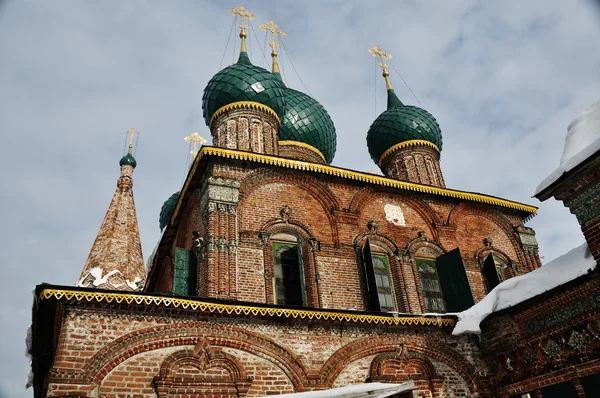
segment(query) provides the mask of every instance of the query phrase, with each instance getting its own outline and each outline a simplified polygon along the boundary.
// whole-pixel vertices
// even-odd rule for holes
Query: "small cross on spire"
[[[197,147],[198,144],[202,145],[203,144],[207,142],[207,140],[201,136],[196,132],[193,133],[185,137],[184,140],[189,143],[193,144],[193,148],[190,152],[191,155],[195,158],[198,152]]]
[[[392,58],[392,55],[382,50],[380,46],[377,45],[372,48],[368,50],[374,57],[378,57],[380,62],[380,66],[384,72],[382,74],[386,82],[386,87],[388,90],[392,89],[391,83],[389,79],[388,66],[386,61]]]
[[[134,137],[135,134],[139,134],[140,132],[136,130],[134,129],[136,128],[132,128],[126,131],[126,133],[130,135],[129,139],[128,154],[132,154],[133,141]]]
[[[246,18],[248,22],[254,19],[255,15],[253,14],[243,6],[240,6],[229,10],[234,17],[240,16],[241,23],[237,25],[241,30],[239,35],[241,39],[241,43],[240,52],[246,52],[246,44],[245,40],[247,36],[246,29],[249,26],[244,24]]]
[[[263,31],[267,32],[267,31],[271,32],[271,40],[269,41],[269,45],[272,49],[271,55],[273,59],[272,72],[275,73],[279,73],[279,66],[277,60],[277,55],[278,55],[276,50],[279,45],[276,40],[276,34],[280,37],[286,36],[286,33],[272,20],[271,20],[264,24],[260,24],[259,26]]]

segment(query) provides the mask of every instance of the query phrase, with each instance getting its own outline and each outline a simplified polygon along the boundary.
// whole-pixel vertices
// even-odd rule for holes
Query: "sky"
[[[201,99],[206,82],[221,68],[232,63],[240,49],[236,30],[231,34],[233,18],[227,10],[239,5],[239,1],[63,0],[0,0],[0,174],[4,188],[0,200],[4,225],[0,233],[0,263],[5,274],[0,280],[0,398],[32,397],[32,390],[23,390],[28,368],[24,339],[31,320],[32,288],[42,282],[67,285],[76,283],[115,189],[119,171],[118,162],[125,149],[125,131],[134,126],[140,133],[135,155],[134,191],[144,255],[147,259],[159,236],[158,215],[163,201],[180,189],[189,159],[185,136],[195,131],[210,140],[210,133],[202,118]],[[600,11],[590,0],[423,1],[255,0],[242,3],[257,16],[249,33],[249,53],[254,64],[269,67],[261,52],[265,35],[257,26],[273,18],[287,33],[279,56],[287,85],[312,94],[328,110],[337,128],[338,146],[333,165],[363,171],[376,169],[367,152],[365,135],[374,118],[385,109],[385,85],[375,60],[366,50],[377,44],[393,55],[390,73],[395,90],[404,103],[423,106],[437,118],[443,133],[442,169],[448,188],[479,192],[539,206],[539,214],[527,224],[536,230],[543,263],[585,242],[575,218],[561,203],[552,199],[542,203],[532,197],[537,184],[558,167],[568,123],[600,97]]]

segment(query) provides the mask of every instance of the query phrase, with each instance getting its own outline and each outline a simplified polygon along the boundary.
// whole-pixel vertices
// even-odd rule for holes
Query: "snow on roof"
[[[331,389],[315,391],[278,395],[278,397],[309,398],[332,398],[336,397],[341,398],[358,398],[362,397],[377,398],[381,398],[388,397],[401,392],[413,390],[414,386],[414,382],[410,379],[409,381],[399,384],[372,382],[374,383],[368,383],[352,385]]]
[[[480,333],[480,323],[491,313],[513,306],[584,275],[595,268],[597,264],[592,256],[586,243],[580,246],[529,273],[509,279],[499,284],[481,301],[467,310],[457,314],[458,321],[453,331],[454,336],[464,333]]]
[[[569,124],[565,140],[565,144],[559,167],[540,183],[536,190],[535,195],[537,195],[553,183],[557,181],[560,177],[580,164],[595,153],[600,150],[600,101],[597,101]]]

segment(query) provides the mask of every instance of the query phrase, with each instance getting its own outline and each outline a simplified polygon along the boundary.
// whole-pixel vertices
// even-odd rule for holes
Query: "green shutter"
[[[297,253],[299,270],[301,290],[302,294],[301,293],[302,301],[302,305],[306,307],[306,297],[305,282],[305,278],[303,266],[303,261],[302,250],[299,237],[297,237]]]
[[[469,308],[474,305],[474,301],[460,253],[459,249],[457,248],[437,258],[437,268],[448,312],[460,312]]]
[[[374,271],[371,249],[368,238],[363,248],[363,261],[365,268],[365,272],[367,284],[368,298],[368,306],[370,311],[380,311],[380,306],[376,281]]]
[[[194,291],[196,275],[195,263],[192,252],[183,248],[176,248],[175,251],[174,277],[173,284],[173,294],[184,296],[194,295]]]
[[[489,254],[484,261],[484,265],[483,270],[486,277],[489,285],[490,291],[502,282],[501,281],[497,271],[494,259],[492,254]]]

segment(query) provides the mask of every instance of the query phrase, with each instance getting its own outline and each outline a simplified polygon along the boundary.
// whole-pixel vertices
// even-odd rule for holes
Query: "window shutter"
[[[486,277],[489,285],[490,291],[499,284],[502,283],[500,279],[497,272],[495,262],[492,254],[489,254],[486,258],[484,262],[483,270]]]
[[[173,294],[178,295],[186,296],[195,294],[193,293],[195,278],[195,263],[192,257],[192,252],[183,248],[176,248],[175,251],[174,277],[173,284]]]
[[[302,305],[306,307],[306,298],[305,281],[303,265],[303,260],[301,242],[299,237],[297,235],[297,245],[296,243],[298,262],[300,278],[301,289]]]
[[[365,273],[367,282],[368,298],[369,311],[380,311],[380,306],[377,287],[375,277],[372,258],[369,239],[368,238],[363,248],[363,261],[365,268]]]
[[[457,248],[437,258],[438,273],[444,296],[448,312],[460,312],[465,310],[474,305],[474,301],[460,253],[459,249]]]

